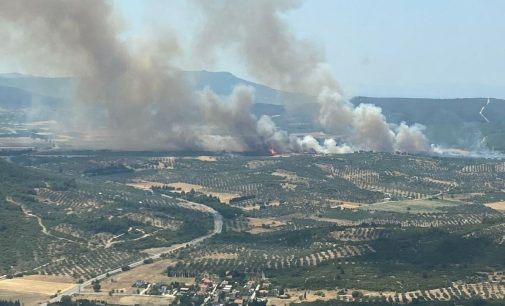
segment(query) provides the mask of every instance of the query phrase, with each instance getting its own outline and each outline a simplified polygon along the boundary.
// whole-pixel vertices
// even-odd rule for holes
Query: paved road
[[[159,259],[162,254],[175,251],[184,247],[198,244],[207,239],[217,234],[221,233],[223,224],[223,219],[221,215],[216,211],[205,205],[193,202],[187,201],[183,201],[186,203],[204,210],[211,212],[213,216],[214,222],[214,228],[213,232],[209,234],[192,240],[188,242],[183,243],[170,246],[171,247],[164,248],[162,252],[157,253],[150,256],[141,260],[128,264],[132,268],[142,265],[144,260],[148,258],[155,259]],[[107,272],[94,278],[88,280],[68,290],[61,293],[56,297],[51,299],[50,302],[59,302],[62,296],[68,295],[69,296],[80,292],[84,288],[91,285],[95,280],[100,280],[104,279],[109,276],[115,274],[123,272],[121,268],[118,268]],[[45,306],[48,304],[43,304],[41,305]]]

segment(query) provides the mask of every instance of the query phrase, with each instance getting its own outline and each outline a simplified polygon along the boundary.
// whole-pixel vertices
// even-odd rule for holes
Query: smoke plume
[[[55,0],[0,0],[0,25],[16,42],[17,50],[29,50],[31,58],[27,65],[46,63],[61,72],[80,77],[72,112],[60,117],[70,118],[65,127],[82,132],[90,141],[84,145],[120,149],[179,149],[243,151],[254,151],[343,153],[358,149],[386,151],[400,150],[416,152],[429,150],[422,127],[402,125],[395,127],[387,123],[381,109],[371,105],[355,106],[345,99],[336,81],[325,64],[323,54],[309,41],[297,39],[282,19],[282,14],[299,6],[299,1],[271,1],[267,0],[247,1],[201,1],[203,16],[202,30],[195,42],[195,51],[203,60],[211,60],[213,53],[221,48],[235,48],[251,74],[263,82],[281,89],[305,93],[317,98],[310,107],[315,121],[326,132],[341,135],[348,145],[339,144],[333,139],[327,139],[322,144],[312,136],[296,137],[278,128],[268,115],[257,119],[251,112],[254,95],[252,88],[237,86],[229,97],[221,97],[207,88],[197,94],[178,74],[174,59],[182,52],[174,33],[164,32],[156,40],[141,44],[131,44],[122,37],[122,20],[115,14],[110,2],[98,0],[77,1]]]
[[[266,0],[248,1],[219,0],[197,2],[203,13],[203,23],[201,32],[196,41],[198,55],[202,58],[212,59],[212,50],[216,51],[226,47],[235,49],[250,74],[262,82],[279,89],[303,93],[318,97],[312,104],[314,121],[327,132],[342,135],[355,148],[390,152],[397,150],[412,152],[426,152],[431,149],[419,125],[409,126],[403,124],[397,129],[386,121],[381,109],[372,105],[362,104],[356,107],[344,98],[339,86],[324,63],[323,53],[316,49],[312,43],[299,39],[289,31],[287,24],[282,19],[282,15],[300,5],[301,1],[272,1]]]

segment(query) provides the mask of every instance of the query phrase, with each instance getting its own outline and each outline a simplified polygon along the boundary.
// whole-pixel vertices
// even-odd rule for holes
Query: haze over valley
[[[505,305],[505,93],[503,89],[503,3],[495,1],[371,1],[211,0],[207,1],[107,0],[0,0],[0,167],[0,306],[41,305],[249,305],[347,306],[398,305]]]

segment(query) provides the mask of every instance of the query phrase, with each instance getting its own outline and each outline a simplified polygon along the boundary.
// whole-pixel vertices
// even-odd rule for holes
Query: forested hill
[[[352,104],[368,103],[380,106],[389,122],[397,124],[403,121],[409,123],[421,123],[427,127],[426,132],[431,142],[444,145],[466,147],[474,146],[482,142],[490,148],[505,150],[505,113],[505,100],[492,98],[482,113],[489,121],[488,123],[480,113],[480,109],[487,103],[487,97],[444,99],[409,98],[396,97],[387,98],[357,96],[351,99]],[[307,107],[317,99],[306,95],[276,90],[267,86],[239,78],[228,72],[190,71],[182,71],[179,76],[189,81],[195,91],[208,87],[220,95],[229,95],[236,85],[245,85],[255,88],[255,103],[252,111],[258,116],[265,114],[272,116],[280,127],[290,132],[307,132],[321,129],[312,123],[311,112],[313,108]],[[58,120],[58,110],[73,101],[71,93],[77,82],[73,78],[48,78],[11,74],[0,74],[0,111],[23,111],[30,114],[30,118],[38,120]],[[290,113],[285,111],[286,105],[290,105]]]
[[[367,103],[379,106],[390,120],[394,122],[399,122],[403,121],[410,122],[419,122],[426,125],[431,124],[439,124],[443,122],[456,124],[473,122],[482,123],[486,123],[485,119],[479,113],[481,109],[487,102],[487,98],[469,98],[447,99],[397,98],[356,97],[351,100],[354,104]],[[505,115],[505,100],[490,98],[490,103],[485,108],[483,114],[492,122],[505,126],[505,121],[501,120]]]

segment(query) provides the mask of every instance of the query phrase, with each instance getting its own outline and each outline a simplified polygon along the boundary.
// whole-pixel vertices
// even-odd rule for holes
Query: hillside
[[[490,99],[491,102],[484,111],[485,116],[490,120],[488,124],[479,113],[480,109],[486,104],[487,98],[430,99],[416,98],[390,98],[362,97],[358,96],[351,99],[352,104],[369,103],[381,107],[389,122],[397,124],[403,121],[410,123],[421,123],[427,127],[426,133],[429,137],[430,141],[434,143],[453,146],[472,147],[485,143],[488,147],[500,150],[505,150],[505,123],[502,119],[505,115],[505,100],[497,99]],[[266,86],[239,78],[228,72],[190,71],[181,72],[181,77],[189,81],[195,90],[201,90],[207,86],[220,95],[226,95],[230,94],[234,86],[242,84],[253,87],[255,91],[255,104],[252,111],[256,116],[267,115],[273,116],[277,124],[282,128],[290,132],[309,132],[319,130],[312,124],[308,108],[290,107],[290,112],[286,112],[285,105],[306,105],[313,97],[276,90]],[[24,109],[25,113],[31,109],[31,119],[36,114],[37,120],[50,119],[53,110],[63,106],[67,102],[71,100],[71,93],[76,81],[70,78],[49,78],[29,76],[14,74],[0,74],[0,110],[9,111],[18,111]]]

